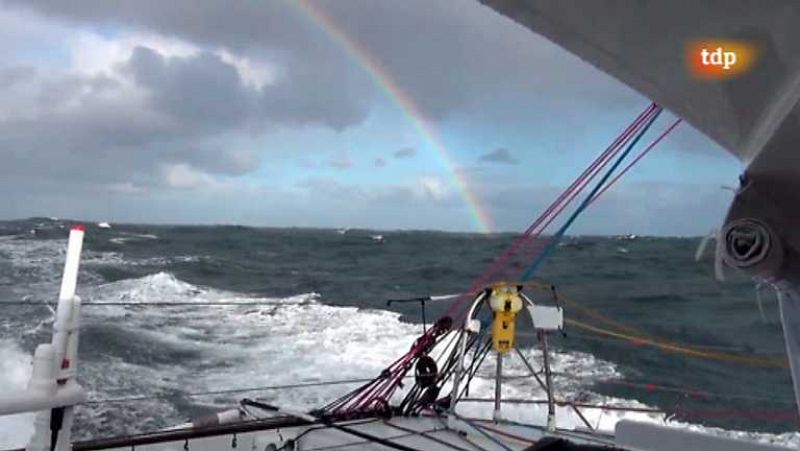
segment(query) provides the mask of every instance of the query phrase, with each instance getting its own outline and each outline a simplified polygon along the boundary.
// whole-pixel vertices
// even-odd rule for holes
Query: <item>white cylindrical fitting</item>
[[[51,394],[55,392],[55,356],[53,348],[51,344],[41,344],[35,349],[31,378],[28,385],[29,390],[47,394]]]
[[[55,356],[52,345],[48,344],[40,344],[35,351],[31,378],[28,385],[28,391],[37,393],[46,396],[53,396],[56,390],[55,373]],[[44,451],[48,449],[50,445],[50,409],[45,409],[37,413],[34,420],[34,431],[26,447],[26,451]]]

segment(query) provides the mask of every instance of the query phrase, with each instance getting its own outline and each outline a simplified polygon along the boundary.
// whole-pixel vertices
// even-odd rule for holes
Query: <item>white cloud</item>
[[[143,194],[147,192],[147,189],[143,187],[129,181],[127,182],[113,183],[108,185],[107,189],[115,193],[124,194]]]
[[[76,30],[75,37],[66,43],[70,53],[72,70],[81,73],[92,75],[103,74],[109,76],[115,76],[117,66],[129,60],[135,48],[140,46],[152,49],[165,57],[186,57],[195,55],[202,50],[196,45],[174,38],[170,38],[150,33],[136,32],[124,32],[120,35],[112,38],[108,38],[87,30]]]
[[[190,189],[209,188],[218,185],[212,176],[204,172],[195,170],[188,165],[183,163],[169,164],[162,166],[162,173],[164,181],[168,187],[176,189]]]
[[[237,70],[244,83],[253,88],[260,89],[272,84],[277,80],[279,70],[276,65],[264,60],[260,60],[239,55],[234,54],[226,50],[217,51],[218,56],[225,62],[234,66]]]
[[[235,67],[244,83],[254,88],[260,89],[275,82],[277,70],[276,66],[265,60],[259,60],[234,53],[225,49],[204,49],[193,43],[180,39],[157,34],[137,31],[125,31],[114,37],[106,37],[88,30],[76,30],[73,38],[67,42],[71,61],[71,70],[88,75],[102,75],[119,78],[117,68],[128,61],[137,47],[146,47],[155,51],[163,57],[168,58],[178,57],[183,58],[194,56],[204,51],[217,55],[222,61]]]
[[[443,200],[448,197],[450,192],[447,184],[437,177],[433,176],[422,176],[417,179],[415,192],[418,196],[439,201]]]

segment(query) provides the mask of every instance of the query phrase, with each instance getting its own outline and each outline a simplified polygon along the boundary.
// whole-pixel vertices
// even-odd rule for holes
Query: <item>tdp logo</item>
[[[686,52],[687,65],[690,72],[695,78],[710,79],[726,79],[742,74],[751,68],[756,58],[756,47],[749,43],[741,41],[721,40],[700,40],[689,43]]]
[[[713,52],[709,52],[706,48],[701,49],[700,53],[701,59],[701,63],[706,66],[710,65],[721,66],[723,70],[730,70],[733,65],[737,63],[737,53],[734,51],[723,51],[723,47],[718,47]]]

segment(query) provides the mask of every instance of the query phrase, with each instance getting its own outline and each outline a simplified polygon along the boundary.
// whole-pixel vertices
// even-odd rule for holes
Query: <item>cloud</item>
[[[147,102],[155,111],[173,119],[177,127],[209,131],[245,125],[247,120],[259,116],[259,111],[252,101],[259,96],[259,92],[244,84],[236,68],[230,64],[223,61],[219,56],[205,51],[189,57],[166,57],[151,49],[143,47],[136,47],[125,68],[131,75],[135,83],[147,93]]]
[[[387,163],[385,159],[381,157],[374,159],[373,165],[378,168],[380,168],[385,167]]]
[[[393,157],[397,159],[410,158],[416,155],[416,149],[409,147],[405,147],[393,152]]]
[[[541,102],[552,105],[555,98],[602,100],[617,104],[631,99],[619,96],[619,84],[538,36],[477,2],[455,9],[447,0],[409,0],[401,6],[392,2],[355,0],[350,2],[318,1],[311,6],[330,18],[352,39],[362,44],[395,83],[413,99],[417,109],[427,119],[441,119],[479,100],[522,92],[548,92]],[[364,70],[355,66],[347,53],[300,7],[291,2],[265,0],[231,7],[226,0],[210,0],[199,3],[189,0],[177,0],[166,2],[129,0],[110,4],[102,0],[77,0],[66,3],[43,0],[10,0],[9,4],[80,24],[142,30],[158,35],[174,37],[205,49],[225,49],[228,53],[255,63],[267,61],[279,69],[274,71],[276,82],[284,87],[272,102],[276,109],[284,109],[284,103],[292,106],[286,114],[310,114],[316,109],[331,126],[345,127],[362,119],[363,110],[374,98],[375,90]],[[452,77],[452,68],[458,68],[459,77]],[[307,104],[298,105],[304,96]]]
[[[345,151],[339,153],[331,159],[326,162],[326,166],[332,167],[336,169],[343,170],[349,169],[353,167],[354,163],[349,153]]]
[[[497,148],[494,150],[484,154],[479,157],[479,161],[483,162],[487,162],[501,164],[515,165],[519,164],[519,160],[513,157],[508,149],[504,148]]]
[[[0,68],[0,89],[8,89],[21,82],[36,75],[36,70],[33,66],[19,65],[21,66],[3,67]]]
[[[3,59],[15,67],[0,78],[15,89],[0,92],[0,131],[18,130],[2,140],[19,155],[33,148],[36,157],[18,156],[4,161],[11,172],[15,163],[34,167],[69,154],[89,177],[110,172],[99,166],[112,160],[111,155],[130,151],[138,156],[122,156],[122,162],[143,178],[155,180],[161,163],[185,163],[209,173],[252,171],[262,156],[254,153],[247,164],[227,155],[227,139],[248,143],[277,128],[324,127],[339,131],[362,124],[380,97],[366,69],[354,63],[350,55],[292,2],[268,1],[244,3],[232,8],[225,0],[155,2],[121,1],[112,6],[101,0],[75,0],[67,5],[60,2],[9,0],[0,11],[0,41],[14,42],[5,52],[42,52],[29,43],[42,37],[64,63],[41,63],[41,58],[14,63],[15,53]],[[614,92],[613,101],[619,102],[619,89],[604,89],[615,83],[537,36],[478,4],[453,10],[445,1],[409,0],[410,5],[355,0],[351,2],[316,1],[314,5],[335,20],[350,37],[364,45],[427,120],[435,121],[485,100],[525,92],[540,92],[545,85],[549,96],[538,96],[550,108],[562,99],[598,99],[591,94]],[[103,36],[90,30],[113,29],[113,35]],[[456,67],[461,75],[454,79],[447,68]],[[411,156],[414,149],[401,149],[399,155]]]
[[[433,199],[431,200],[440,201],[446,199],[450,193],[448,187],[440,178],[431,176],[422,176],[417,179],[416,192],[419,197]]]
[[[326,118],[333,110],[330,104],[318,110],[313,104],[322,100],[318,98],[296,104],[282,93],[281,83],[259,89],[245,82],[235,66],[216,53],[203,51],[177,56],[167,56],[154,49],[139,46],[131,49],[130,58],[118,60],[109,71],[92,75],[68,70],[46,71],[23,65],[3,67],[0,71],[0,157],[4,162],[0,174],[18,178],[45,177],[83,183],[131,183],[138,186],[159,185],[168,189],[176,184],[162,185],[162,166],[183,164],[214,177],[218,174],[239,175],[254,171],[259,165],[262,157],[254,151],[253,141],[261,130],[279,124],[316,123],[334,128],[346,125],[341,116]],[[340,159],[334,164],[342,169],[347,161]]]
[[[185,164],[184,163],[165,165],[162,169],[163,177],[166,184],[171,188],[184,189],[192,189],[208,187],[214,184],[213,178],[207,174],[196,170]]]

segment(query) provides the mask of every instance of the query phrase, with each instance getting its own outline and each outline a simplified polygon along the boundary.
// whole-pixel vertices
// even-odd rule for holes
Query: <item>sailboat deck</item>
[[[134,436],[95,440],[77,443],[73,447],[74,451],[103,450],[199,450],[230,450],[247,449],[270,450],[290,449],[305,450],[377,450],[394,449],[417,450],[460,450],[467,451],[524,450],[546,435],[557,436],[580,443],[613,446],[613,440],[596,435],[590,435],[575,431],[555,431],[547,434],[541,427],[483,420],[469,420],[469,424],[459,420],[449,427],[443,417],[420,416],[385,419],[373,418],[334,423],[334,425],[310,424],[288,417],[281,417],[221,426],[202,430],[175,430]]]

